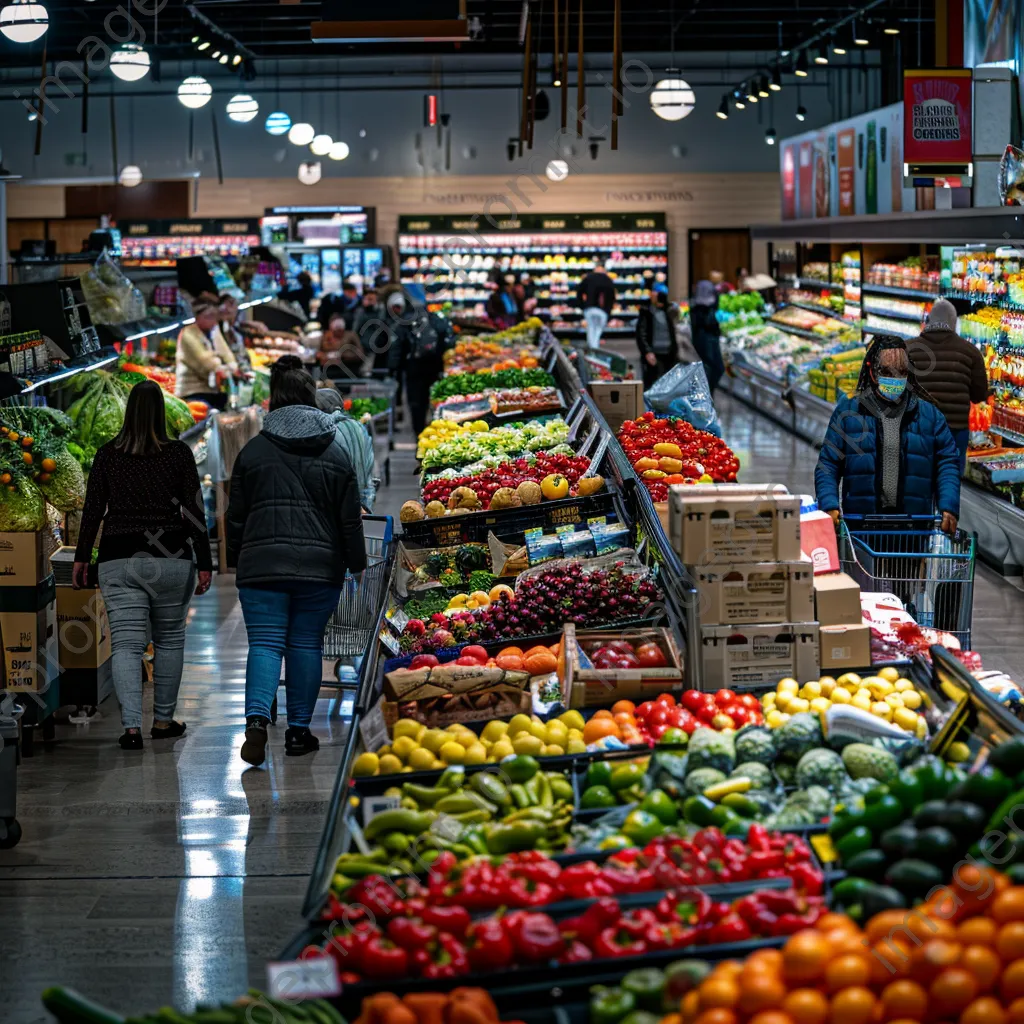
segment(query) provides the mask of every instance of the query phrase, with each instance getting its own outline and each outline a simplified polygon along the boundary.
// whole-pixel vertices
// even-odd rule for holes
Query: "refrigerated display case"
[[[178,258],[208,255],[241,258],[260,245],[260,227],[258,218],[123,221],[118,225],[121,235],[121,264],[126,267],[173,267]]]

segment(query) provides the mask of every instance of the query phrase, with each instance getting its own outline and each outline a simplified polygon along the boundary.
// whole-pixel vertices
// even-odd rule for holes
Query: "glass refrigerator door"
[[[297,259],[300,265],[300,269],[309,274],[311,278],[315,295],[320,295],[322,288],[321,254],[317,251],[308,251],[294,254],[293,259]]]
[[[368,285],[374,283],[379,272],[383,264],[383,250],[379,248],[369,248],[362,250],[363,260],[363,271],[364,279]]]
[[[336,249],[325,248],[321,250],[322,274],[322,288],[323,294],[341,293],[343,275],[341,270],[340,251]]]
[[[363,250],[352,248],[346,248],[342,250],[342,277],[346,280],[353,277],[362,277],[363,275],[361,254]]]

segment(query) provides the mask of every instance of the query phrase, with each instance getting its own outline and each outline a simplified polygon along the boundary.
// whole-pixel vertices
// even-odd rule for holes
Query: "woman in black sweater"
[[[182,674],[185,628],[192,593],[204,594],[211,584],[212,562],[200,485],[192,451],[185,443],[167,439],[163,395],[155,381],[136,384],[129,395],[123,428],[116,438],[98,450],[90,475],[73,570],[74,588],[86,587],[93,546],[102,520],[103,534],[99,549],[99,582],[110,624],[112,644],[112,673],[126,731],[119,741],[124,750],[142,750],[142,658],[151,634],[155,650],[154,675],[154,719],[151,735],[155,740],[182,736],[187,726],[173,719]]]

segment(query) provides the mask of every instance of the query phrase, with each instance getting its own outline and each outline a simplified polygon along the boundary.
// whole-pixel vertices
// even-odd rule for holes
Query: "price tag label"
[[[828,834],[823,833],[810,836],[809,839],[811,845],[821,862],[826,865],[834,862],[839,859],[831,838]]]
[[[403,608],[395,608],[394,612],[387,621],[399,636],[402,634],[410,618]]]
[[[267,965],[268,993],[273,998],[288,1002],[296,1002],[307,999],[336,997],[341,994],[341,985],[336,962],[333,957],[325,955],[287,962],[272,962]]]
[[[363,822],[364,828],[370,820],[378,814],[388,810],[400,809],[401,801],[399,797],[382,795],[362,798]]]
[[[394,636],[386,626],[380,630],[379,638],[382,644],[391,652],[393,656],[397,656],[401,654],[401,647],[398,638]]]
[[[383,705],[384,699],[383,694],[359,723],[360,735],[367,751],[374,752],[387,743],[389,738],[387,726],[383,714]]]

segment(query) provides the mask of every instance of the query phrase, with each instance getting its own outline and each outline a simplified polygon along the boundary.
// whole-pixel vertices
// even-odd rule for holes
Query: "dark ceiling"
[[[813,0],[799,0],[787,8],[774,0],[629,0],[623,4],[623,50],[628,53],[668,51],[674,30],[676,52],[770,52],[777,47],[782,24],[782,48],[791,49],[866,5]],[[520,52],[520,19],[524,0],[466,0],[467,17],[477,30],[466,43],[417,43],[362,45],[313,44],[310,39],[310,22],[321,19],[321,2],[282,3],[277,0],[195,0],[194,9],[251,51],[258,70],[260,59],[314,58],[358,54],[506,54]],[[196,56],[191,40],[202,23],[181,0],[169,0],[156,19],[139,12],[160,6],[158,0],[94,0],[46,0],[51,26],[41,41],[21,46],[0,38],[0,69],[39,69],[45,42],[48,61],[81,59],[81,43],[91,35],[103,39],[128,37],[124,18],[112,12],[129,9],[146,32],[145,46],[159,60],[179,60]],[[874,33],[879,36],[883,21],[900,24],[903,46],[912,45],[910,64],[920,45],[926,63],[931,52],[933,27],[927,6],[916,0],[877,0],[870,15]],[[588,55],[611,53],[613,0],[584,0],[584,32]],[[538,18],[541,53],[551,52],[553,0],[528,0]],[[578,0],[571,0],[571,49],[575,51]]]

